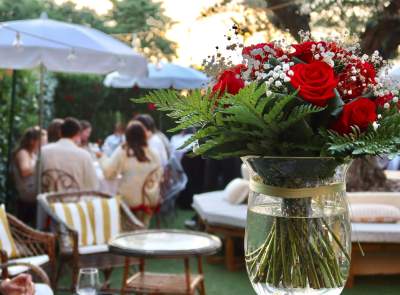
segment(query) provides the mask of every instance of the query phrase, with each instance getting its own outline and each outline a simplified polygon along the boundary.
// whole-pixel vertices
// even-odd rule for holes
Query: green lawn
[[[237,272],[228,272],[223,265],[212,265],[205,263],[204,266],[206,289],[208,295],[240,295],[255,294],[253,291],[247,278],[245,269]],[[351,289],[347,289],[342,293],[345,295],[400,295],[400,276],[383,277],[375,276],[368,277],[361,277],[356,279],[355,286]],[[148,260],[146,267],[149,270],[159,272],[183,272],[183,261],[179,260]],[[180,210],[176,219],[170,223],[169,228],[184,228],[183,223],[185,219],[189,218],[193,215],[193,211],[184,211]],[[114,287],[120,287],[122,275],[122,270],[117,270],[113,276],[115,278],[113,282]],[[62,283],[69,281],[67,274]],[[193,268],[195,271],[195,264]]]

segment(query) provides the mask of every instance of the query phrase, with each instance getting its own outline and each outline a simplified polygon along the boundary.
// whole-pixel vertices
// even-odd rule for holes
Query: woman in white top
[[[13,163],[12,167],[15,184],[18,192],[18,206],[17,204],[18,217],[23,221],[29,224],[33,225],[35,221],[37,188],[36,181],[36,167],[37,155],[41,142],[46,143],[47,139],[47,136],[44,130],[40,131],[39,127],[33,127],[26,130],[21,138],[18,146],[13,154]]]
[[[104,157],[100,158],[100,164],[107,179],[112,179],[121,174],[122,178],[119,183],[118,193],[134,212],[138,214],[144,224],[148,225],[152,215],[158,208],[160,200],[160,183],[162,175],[162,168],[160,158],[153,152],[148,147],[145,129],[141,123],[137,121],[132,121],[128,126],[125,132],[126,142],[121,146],[116,149],[110,158]]]

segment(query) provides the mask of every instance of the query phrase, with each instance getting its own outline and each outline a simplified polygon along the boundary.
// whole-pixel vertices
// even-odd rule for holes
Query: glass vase
[[[311,295],[324,294],[334,295],[342,292],[349,273],[351,250],[351,231],[347,200],[345,194],[345,180],[348,164],[338,163],[334,158],[280,157],[245,157],[243,159],[250,171],[250,189],[245,240],[245,255],[247,271],[252,285],[257,294],[291,295],[304,294]]]

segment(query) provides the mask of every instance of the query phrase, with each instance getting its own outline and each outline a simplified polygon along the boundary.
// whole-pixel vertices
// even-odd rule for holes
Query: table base
[[[129,259],[127,256],[126,258],[123,279],[123,283],[122,294],[133,292],[140,294],[185,294],[190,295],[195,294],[196,290],[198,290],[198,294],[205,295],[205,289],[202,262],[202,256],[197,256],[197,263],[198,273],[194,274],[190,272],[189,257],[183,257],[185,269],[184,273],[180,274],[173,274],[161,273],[147,272],[144,270],[145,266],[145,258],[139,258],[139,271],[129,278]]]
[[[126,287],[129,291],[131,290],[136,292],[149,294],[194,294],[197,288],[201,288],[200,284],[203,282],[203,275],[196,274],[190,276],[190,289],[187,289],[186,284],[186,279],[185,275],[144,272],[145,273],[138,273],[131,277],[128,281]]]

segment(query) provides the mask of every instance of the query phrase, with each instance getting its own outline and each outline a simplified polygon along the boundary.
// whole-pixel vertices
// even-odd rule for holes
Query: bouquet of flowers
[[[155,91],[138,101],[145,103],[154,103],[159,110],[168,112],[169,116],[176,119],[178,125],[173,131],[195,126],[198,130],[184,145],[196,143],[194,153],[216,158],[240,156],[311,157],[332,157],[340,164],[358,156],[385,154],[393,155],[398,153],[400,145],[400,133],[399,94],[397,89],[392,89],[383,79],[379,79],[377,73],[386,64],[376,51],[370,56],[361,53],[357,44],[348,45],[336,38],[316,41],[311,39],[309,34],[302,32],[302,43],[286,45],[284,41],[258,44],[242,48],[243,63],[224,70],[217,77],[215,82],[206,93],[196,90],[185,96],[171,90]],[[339,260],[335,258],[336,251],[340,251],[349,263],[350,257],[334,230],[322,219],[307,220],[300,218],[292,221],[277,217],[260,247],[246,252],[246,260],[253,284],[261,281],[275,287],[286,286],[305,289],[308,285],[315,289],[340,288],[345,280]],[[293,199],[282,200],[282,211],[306,214],[311,210],[311,199]],[[287,176],[281,186],[291,187]],[[302,166],[295,177],[307,172]]]
[[[186,144],[199,143],[194,153],[216,158],[251,155],[288,156],[333,156],[341,159],[363,155],[396,154],[400,143],[400,133],[397,129],[400,123],[398,104],[399,96],[398,90],[393,90],[377,77],[378,70],[385,64],[376,51],[370,56],[360,54],[358,45],[347,46],[337,39],[317,41],[311,40],[308,33],[302,33],[303,42],[297,44],[285,45],[280,42],[265,43],[244,47],[242,51],[243,63],[227,69],[218,75],[216,82],[205,95],[200,90],[191,92],[188,96],[182,96],[177,92],[170,90],[162,90],[151,93],[138,101],[154,103],[159,110],[168,112],[169,116],[177,120],[178,126],[171,131],[194,127],[198,128],[197,132]]]

